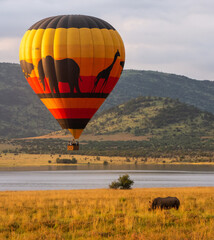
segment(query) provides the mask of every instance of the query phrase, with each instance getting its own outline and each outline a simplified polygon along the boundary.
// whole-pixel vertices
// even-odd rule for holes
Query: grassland
[[[139,240],[149,239],[162,240],[182,240],[186,239],[191,240],[212,240],[214,235],[214,188],[203,187],[203,188],[197,187],[193,188],[142,189],[124,190],[112,190],[108,189],[94,190],[44,191],[0,192],[0,239],[6,239],[15,240],[19,239],[26,240],[49,239],[53,240],[72,239],[84,239]],[[177,196],[181,202],[180,210],[164,210],[148,211],[148,201],[158,196]]]
[[[92,164],[101,165],[106,164],[117,165],[150,164],[206,164],[213,165],[214,162],[209,162],[209,157],[204,157],[202,162],[190,162],[191,158],[190,156],[189,161],[185,162],[180,162],[180,159],[175,157],[167,158],[166,157],[162,158],[154,158],[150,157],[146,158],[142,157],[141,158],[133,157],[118,157],[98,156],[76,155],[67,154],[63,155],[59,154],[20,154],[6,153],[8,154],[0,154],[0,168],[23,167],[38,167],[42,166],[69,165],[67,164],[62,164],[56,163],[56,159],[70,159],[75,158],[77,161],[76,165],[85,165]]]
[[[116,164],[129,163],[129,164],[134,162],[134,158],[130,158],[130,162],[127,162],[127,159],[124,157],[110,157],[104,156],[100,157],[94,156],[68,155],[70,154],[63,155],[37,154],[21,154],[15,155],[17,154],[6,153],[8,154],[2,154],[0,158],[0,168],[3,167],[16,167],[35,166],[58,165],[64,165],[62,164],[57,164],[56,161],[57,158],[64,159],[72,159],[74,156],[77,160],[77,164],[86,164],[90,163],[95,164],[103,164],[104,162],[105,161],[109,163]],[[48,161],[52,161],[49,164]]]

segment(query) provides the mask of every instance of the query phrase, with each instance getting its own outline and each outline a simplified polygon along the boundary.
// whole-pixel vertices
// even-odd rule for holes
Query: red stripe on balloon
[[[88,119],[92,118],[95,113],[96,113],[97,109],[75,108],[61,108],[59,109],[49,109],[49,110],[56,119],[66,119],[71,118],[69,119],[76,118],[88,118]]]
[[[45,91],[43,85],[40,80],[36,77],[31,78],[30,76],[27,80],[31,87],[37,95],[38,94],[51,93],[49,85],[49,79],[45,79]],[[81,92],[84,93],[91,93],[95,85],[96,79],[96,77],[92,76],[84,76],[79,78],[79,87]],[[97,93],[101,93],[99,92],[106,93],[110,93],[113,89],[117,82],[119,78],[117,77],[109,77],[106,84],[104,88],[102,90],[102,86],[104,83],[104,79],[99,79],[99,81],[98,81],[94,92]],[[60,93],[70,93],[70,87],[68,83],[69,82],[60,82],[59,81],[58,86]],[[74,87],[74,92],[76,92],[76,90]]]
[[[119,78],[117,77],[109,77],[104,88],[102,90],[101,88],[104,83],[104,79],[99,79],[99,81],[97,83],[96,90],[95,88],[95,93],[100,93],[100,91],[104,93],[110,93],[113,89],[117,82]],[[95,76],[91,77],[84,76],[80,78],[83,80],[81,81],[79,81],[80,90],[83,92],[91,92],[93,89],[97,80]]]
[[[49,86],[49,85],[46,80],[46,78],[44,82],[45,82],[45,89],[44,91],[44,87],[42,83],[41,84],[41,80],[36,77],[29,77],[27,80],[31,87],[34,91],[36,94],[45,93],[51,93]]]

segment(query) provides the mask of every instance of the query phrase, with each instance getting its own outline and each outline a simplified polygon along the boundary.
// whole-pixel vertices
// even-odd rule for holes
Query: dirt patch
[[[151,135],[145,136],[137,136],[130,134],[122,133],[118,133],[120,134],[102,135],[84,134],[81,136],[79,140],[82,141],[104,141],[144,141],[142,140],[148,141],[151,137]],[[53,139],[58,138],[62,139],[71,140],[72,138],[72,134],[66,135],[65,134],[60,132],[56,132],[55,134],[53,133],[46,135],[36,137],[24,138],[27,139],[47,139],[51,138]]]

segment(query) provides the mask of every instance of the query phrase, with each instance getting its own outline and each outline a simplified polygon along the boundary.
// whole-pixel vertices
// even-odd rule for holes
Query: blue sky
[[[0,62],[19,62],[19,45],[22,37],[27,29],[33,24],[43,18],[50,16],[65,14],[82,14],[94,16],[104,19],[117,29],[124,41],[126,52],[126,69],[153,70],[184,75],[201,80],[214,80],[214,10],[214,0],[132,0],[87,0],[7,0],[0,0]]]

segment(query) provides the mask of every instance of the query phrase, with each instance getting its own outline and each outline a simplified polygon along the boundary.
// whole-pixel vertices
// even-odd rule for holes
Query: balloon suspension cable
[[[79,141],[77,139],[73,138],[71,142],[70,140],[68,145],[79,145]]]

